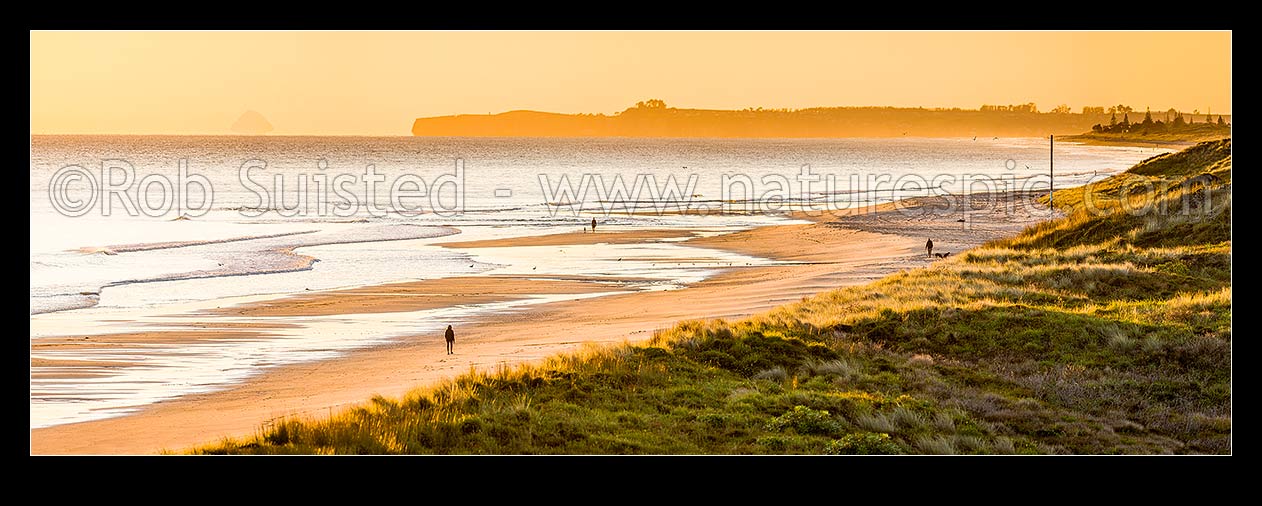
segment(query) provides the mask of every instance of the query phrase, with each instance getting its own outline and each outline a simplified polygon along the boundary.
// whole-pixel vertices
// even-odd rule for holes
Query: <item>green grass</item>
[[[636,454],[868,454],[1231,453],[1231,330],[1230,139],[1147,160],[1123,174],[1085,187],[1058,191],[1055,200],[1068,217],[1034,226],[1014,238],[993,242],[925,268],[892,275],[869,285],[833,290],[743,321],[687,321],[660,331],[646,343],[590,348],[533,365],[470,373],[397,399],[379,398],[326,419],[288,420],[244,440],[228,440],[196,449],[193,453]],[[1149,201],[1148,208],[1127,203],[1127,199]]]

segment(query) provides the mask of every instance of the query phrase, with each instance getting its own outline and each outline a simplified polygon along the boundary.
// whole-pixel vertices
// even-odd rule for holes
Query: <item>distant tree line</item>
[[[1146,110],[1143,121],[1136,123],[1132,123],[1129,118],[1129,113],[1134,111],[1130,107],[1119,105],[1107,109],[1111,115],[1109,124],[1095,124],[1092,128],[1092,132],[1103,133],[1138,133],[1145,135],[1152,133],[1175,131],[1186,129],[1196,123],[1196,118],[1200,115],[1199,110],[1195,110],[1185,118],[1182,112],[1172,108],[1164,112],[1164,119],[1158,119],[1154,120],[1150,110]],[[1214,120],[1213,115],[1206,113],[1204,117],[1204,123],[1216,127],[1227,128],[1230,124],[1220,115]],[[1103,113],[1103,108],[1084,107],[1084,115],[1090,111]],[[1120,111],[1122,117],[1119,122],[1117,115]]]
[[[1009,105],[982,105],[979,111],[986,112],[1006,112],[1029,113],[1038,113],[1037,105],[1033,103],[1025,103],[1027,104]]]

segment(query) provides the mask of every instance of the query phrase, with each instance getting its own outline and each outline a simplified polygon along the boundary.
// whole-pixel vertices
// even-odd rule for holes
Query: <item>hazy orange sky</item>
[[[872,105],[978,108],[982,103],[1035,103],[1044,111],[1064,102],[1079,112],[1082,106],[1125,104],[1138,109],[1231,112],[1231,32],[315,32],[93,32],[32,32],[30,36],[31,132],[36,133],[108,133],[225,134],[244,110],[257,110],[276,127],[272,134],[408,135],[414,117],[527,109],[572,113],[620,111],[640,100],[659,97],[672,107],[724,109]]]

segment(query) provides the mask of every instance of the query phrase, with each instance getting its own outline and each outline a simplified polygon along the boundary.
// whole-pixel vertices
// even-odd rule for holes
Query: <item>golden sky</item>
[[[408,135],[414,117],[527,109],[560,112],[616,112],[648,98],[660,98],[672,107],[724,109],[873,105],[976,108],[984,103],[1035,103],[1044,111],[1064,102],[1078,112],[1082,106],[1125,104],[1138,109],[1231,112],[1231,32],[746,32],[313,32],[31,32],[30,37],[31,132],[36,133],[100,133],[225,134],[243,111],[257,110],[275,126],[274,134]]]

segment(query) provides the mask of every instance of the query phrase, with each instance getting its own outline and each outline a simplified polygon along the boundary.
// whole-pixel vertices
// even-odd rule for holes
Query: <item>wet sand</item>
[[[580,294],[619,291],[618,280],[599,282],[577,278],[509,276],[462,276],[303,294],[214,310],[209,314],[255,317],[282,317],[401,312],[417,311],[457,305],[480,304],[509,301],[531,295],[556,294]]]
[[[1028,224],[1049,217],[1046,212],[1023,204],[1010,211],[1007,205],[1028,203],[1028,196],[1009,195],[978,205],[944,205],[932,200],[914,203],[910,211],[886,205],[873,213],[837,213],[810,217],[814,224],[763,227],[721,236],[693,238],[686,244],[793,262],[774,266],[735,266],[702,282],[677,290],[618,294],[591,299],[539,304],[518,312],[482,317],[457,329],[454,355],[445,355],[441,333],[403,337],[387,345],[355,350],[335,359],[276,367],[225,390],[186,396],[149,405],[132,415],[31,430],[31,454],[148,454],[215,442],[225,436],[248,436],[287,416],[322,416],[368,400],[372,395],[398,396],[415,387],[469,371],[533,361],[589,343],[635,342],[687,318],[741,318],[833,288],[865,283],[897,271],[931,264],[924,251],[925,236],[933,238],[936,251],[956,252],[1013,233]],[[363,313],[380,305],[406,311],[441,299],[453,304],[465,297],[512,297],[573,283],[588,284],[585,280],[507,281],[490,278],[485,291],[464,288],[464,292],[441,291],[442,282],[404,283],[301,295],[230,309],[279,315]],[[608,231],[591,234],[572,233],[465,243],[462,247],[591,244],[583,241],[652,241],[685,233],[678,231]],[[179,331],[157,330],[118,337],[66,338],[39,342],[62,346],[99,345],[100,339],[153,340],[171,341]],[[189,338],[218,333],[266,332],[239,328],[203,328],[183,337]],[[33,373],[48,365],[31,360]]]
[[[436,242],[437,245],[452,248],[472,248],[526,246],[561,246],[599,244],[629,244],[690,237],[694,235],[690,230],[672,230],[651,229],[621,230],[614,228],[605,229],[598,227],[597,232],[572,232],[528,237],[452,242]]]

